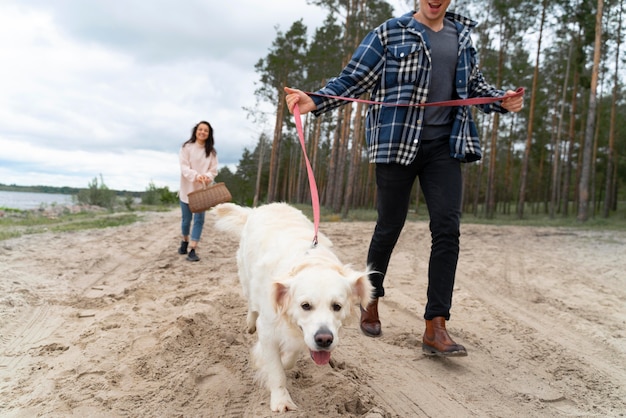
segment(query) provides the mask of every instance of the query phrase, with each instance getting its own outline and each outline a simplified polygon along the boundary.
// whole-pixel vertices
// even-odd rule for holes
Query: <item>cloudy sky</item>
[[[93,178],[103,176],[105,184],[111,189],[144,191],[152,181],[156,186],[178,190],[178,149],[198,120],[208,120],[213,126],[221,164],[236,165],[245,147],[252,149],[261,132],[271,133],[271,126],[256,124],[246,118],[245,108],[255,105],[256,62],[266,56],[278,28],[284,32],[301,17],[311,33],[321,24],[327,12],[300,0],[1,0],[0,6],[0,184],[86,187]]]

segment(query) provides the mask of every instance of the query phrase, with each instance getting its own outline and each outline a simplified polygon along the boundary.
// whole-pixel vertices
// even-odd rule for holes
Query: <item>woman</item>
[[[188,193],[200,189],[205,185],[211,184],[214,180],[218,173],[218,162],[217,155],[214,145],[213,129],[207,121],[201,121],[193,128],[191,138],[182,145],[179,155],[181,172],[179,196],[182,215],[182,221],[181,225],[182,237],[179,254],[187,254],[187,261],[199,261],[196,251],[197,245],[200,239],[204,224],[205,212],[193,214],[189,207]],[[193,229],[191,227],[193,217]]]

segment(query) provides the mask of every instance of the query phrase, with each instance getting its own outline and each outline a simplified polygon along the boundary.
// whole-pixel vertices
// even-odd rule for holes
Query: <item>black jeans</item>
[[[422,141],[415,161],[409,166],[394,164],[376,164],[377,202],[378,218],[369,248],[367,262],[377,272],[369,276],[375,290],[374,297],[384,297],[383,283],[391,255],[406,220],[412,188],[416,177],[418,176],[430,216],[430,227],[432,243],[428,272],[427,301],[424,318],[428,320],[441,315],[449,320],[459,249],[462,184],[460,161],[450,157],[448,138],[434,140]]]

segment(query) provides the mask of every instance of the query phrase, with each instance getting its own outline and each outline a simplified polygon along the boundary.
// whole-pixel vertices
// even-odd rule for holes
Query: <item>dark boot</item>
[[[372,337],[378,337],[382,334],[381,325],[378,314],[378,297],[372,301],[372,302],[368,304],[366,308],[360,307],[361,314],[360,323],[360,328],[365,335]]]
[[[197,256],[194,248],[192,248],[189,252],[188,257],[187,255],[187,260],[190,261],[198,261],[200,260],[198,256]]]
[[[464,346],[455,343],[449,335],[445,327],[445,323],[446,321],[444,317],[436,317],[431,320],[426,320],[426,330],[423,336],[423,342],[422,347],[424,355],[433,356],[445,356],[449,357],[458,356],[467,356],[467,352]]]
[[[187,251],[189,242],[187,241],[181,241],[180,248],[179,246],[178,253],[182,255],[184,254],[187,254]]]

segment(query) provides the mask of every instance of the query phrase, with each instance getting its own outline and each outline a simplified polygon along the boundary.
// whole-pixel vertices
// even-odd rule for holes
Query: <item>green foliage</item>
[[[99,216],[89,219],[85,219],[79,222],[75,222],[63,224],[54,225],[49,229],[56,232],[63,232],[88,229],[97,229],[127,225],[138,221],[139,217],[135,214],[131,213],[124,213],[120,214],[103,216]]]
[[[141,199],[141,203],[147,205],[164,205],[175,204],[178,200],[176,192],[171,192],[167,186],[159,188],[151,181],[146,191],[142,195]]]
[[[145,192],[142,194],[141,201],[142,204],[151,205],[157,205],[159,202],[159,198],[158,191],[156,187],[153,182],[151,182]]]
[[[260,86],[255,92],[256,95],[274,104],[278,101],[282,94],[282,88],[287,85],[287,81],[296,85],[300,85],[302,80],[302,76],[298,66],[302,65],[307,46],[307,41],[306,36],[307,28],[300,20],[293,23],[286,35],[279,31],[276,38],[273,43],[269,54],[264,58],[259,60],[255,66],[256,71],[260,74],[261,81]]]
[[[14,184],[8,185],[0,183],[0,191],[26,192],[37,193],[50,193],[72,195],[76,195],[81,189],[65,186],[61,187],[47,186],[42,185],[30,186],[19,186]]]
[[[305,64],[307,79],[302,88],[313,91],[324,85],[330,74],[338,74],[341,70],[342,61],[336,58],[345,55],[342,46],[342,27],[335,23],[335,18],[331,15],[329,15],[321,28],[316,29],[313,39],[310,45]],[[295,85],[295,80],[290,80],[290,85]]]
[[[83,189],[79,191],[77,196],[78,202],[82,204],[98,206],[112,210],[116,201],[116,192],[108,188],[104,183],[102,175],[100,175],[100,183],[98,183],[98,179],[96,176],[88,186],[88,189]]]
[[[160,200],[162,204],[175,204],[179,201],[177,192],[170,191],[168,187],[166,186],[159,189],[160,191]]]
[[[125,206],[127,210],[131,211],[132,210],[132,206],[134,202],[134,197],[133,199],[132,195],[127,194],[124,199],[124,206]]]
[[[139,221],[140,217],[133,213],[118,213],[87,211],[82,211],[78,213],[74,213],[64,212],[55,217],[41,216],[38,211],[13,211],[10,216],[0,218],[0,241],[25,235],[35,234],[52,231],[55,232],[62,232],[111,227],[126,225]]]

